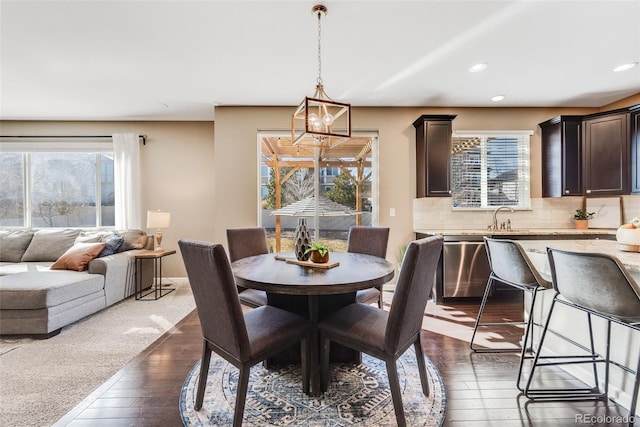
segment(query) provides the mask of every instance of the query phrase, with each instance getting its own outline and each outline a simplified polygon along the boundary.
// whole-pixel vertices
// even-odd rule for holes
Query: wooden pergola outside
[[[370,137],[354,137],[340,141],[330,147],[318,147],[318,163],[320,168],[337,168],[352,181],[356,189],[356,211],[361,212],[363,209],[362,202],[364,186],[371,178],[372,156],[372,143]],[[316,174],[314,157],[316,149],[310,142],[292,145],[290,137],[274,136],[263,136],[260,143],[262,163],[274,170],[275,190],[275,209],[281,209],[281,187],[301,168],[313,169]],[[275,222],[276,246],[275,251],[280,252],[281,220],[280,215],[276,215]],[[362,224],[362,214],[356,214],[356,225]],[[281,175],[281,168],[291,168],[285,175]]]

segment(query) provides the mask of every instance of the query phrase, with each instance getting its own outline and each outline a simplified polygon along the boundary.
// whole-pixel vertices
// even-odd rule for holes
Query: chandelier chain
[[[322,12],[318,11],[317,13],[318,21],[317,25],[318,41],[318,50],[317,48],[318,56],[318,72],[317,83],[319,84],[323,84],[322,76],[321,71],[322,71],[321,50],[321,20]]]

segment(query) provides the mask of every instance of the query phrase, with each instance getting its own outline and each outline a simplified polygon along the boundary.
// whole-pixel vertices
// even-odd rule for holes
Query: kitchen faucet
[[[496,208],[493,213],[493,217],[492,230],[498,230],[497,217],[497,213],[501,210],[507,210],[507,208],[510,212],[514,212],[514,210],[510,207],[504,206],[500,206]]]

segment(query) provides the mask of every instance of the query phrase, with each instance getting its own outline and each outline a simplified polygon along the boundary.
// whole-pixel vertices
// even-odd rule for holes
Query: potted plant
[[[305,251],[305,254],[310,254],[309,260],[315,263],[325,263],[329,261],[329,248],[326,246],[318,242],[312,241]]]
[[[588,220],[595,218],[595,212],[589,212],[585,209],[577,209],[574,214],[575,226],[576,229],[588,229]]]

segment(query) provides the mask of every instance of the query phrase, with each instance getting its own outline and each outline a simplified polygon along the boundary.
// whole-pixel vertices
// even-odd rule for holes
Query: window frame
[[[491,211],[502,205],[490,205],[488,193],[487,167],[488,163],[487,158],[487,140],[490,138],[506,138],[511,137],[518,140],[518,182],[521,184],[518,189],[519,199],[517,205],[507,205],[514,210],[531,210],[531,176],[530,172],[531,150],[531,136],[534,132],[530,130],[515,130],[493,131],[482,130],[476,131],[469,131],[454,131],[452,134],[452,152],[450,160],[451,180],[450,178],[452,198],[455,193],[454,182],[454,169],[453,138],[460,137],[466,138],[477,137],[481,139],[481,167],[480,178],[481,182],[480,197],[481,202],[480,206],[455,206],[455,198],[451,204],[452,210],[459,211]]]
[[[371,145],[371,169],[370,173],[371,177],[370,183],[371,187],[370,193],[371,199],[369,212],[371,216],[370,225],[375,226],[379,225],[380,211],[379,203],[380,199],[379,193],[380,189],[379,148],[379,132],[375,130],[354,130],[351,137],[366,137],[370,139]],[[274,130],[259,130],[257,131],[256,144],[257,153],[256,164],[257,181],[256,192],[257,202],[256,207],[257,211],[258,225],[263,227],[263,213],[262,202],[263,194],[262,190],[264,182],[263,179],[268,179],[268,173],[266,176],[262,174],[262,169],[264,165],[261,153],[261,142],[263,137],[290,137],[290,131]],[[325,175],[333,180],[337,175]],[[337,167],[337,174],[343,173]],[[321,170],[327,169],[321,166]]]
[[[23,225],[17,226],[3,225],[2,228],[11,229],[25,229],[66,228],[89,229],[93,228],[100,229],[115,229],[115,225],[103,225],[102,198],[102,182],[101,178],[102,170],[102,155],[114,156],[113,141],[77,140],[44,141],[35,139],[22,142],[0,142],[0,153],[16,153],[21,155],[22,159],[23,177],[22,187],[23,195]],[[93,154],[95,158],[95,180],[92,184],[95,188],[95,221],[93,225],[80,226],[50,227],[33,225],[33,191],[31,179],[31,174],[33,166],[32,155],[39,153],[74,153]]]

